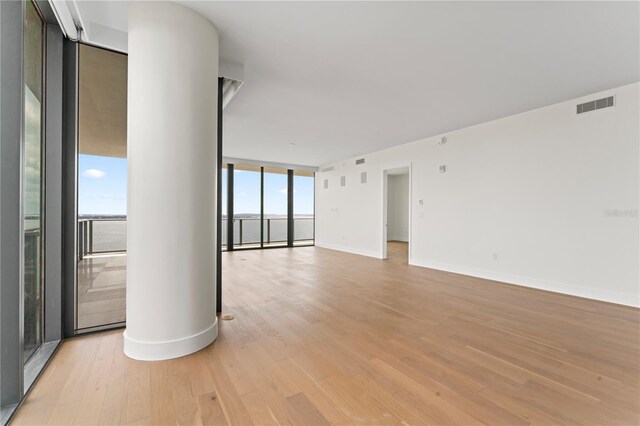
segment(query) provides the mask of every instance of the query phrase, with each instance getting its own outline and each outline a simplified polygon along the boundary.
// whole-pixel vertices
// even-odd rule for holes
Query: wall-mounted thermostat
[[[439,172],[441,173],[445,173],[446,171],[446,165],[440,165],[439,168]]]

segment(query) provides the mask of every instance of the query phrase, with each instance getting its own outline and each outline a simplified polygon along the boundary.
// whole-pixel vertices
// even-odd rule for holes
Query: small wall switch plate
[[[440,165],[439,168],[439,172],[441,173],[445,173],[446,171],[446,165]]]
[[[423,205],[424,204],[424,200],[423,199],[419,199],[419,205]]]

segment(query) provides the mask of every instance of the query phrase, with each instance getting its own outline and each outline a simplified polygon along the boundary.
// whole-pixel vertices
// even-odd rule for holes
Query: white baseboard
[[[427,260],[413,258],[409,260],[409,264],[422,267],[455,273],[470,276],[527,287],[575,296],[618,304],[635,307],[640,307],[640,297],[637,295],[590,288],[576,285],[552,281],[517,275],[503,273],[474,268],[460,266]]]
[[[316,241],[314,246],[328,249],[350,253],[365,256],[371,257],[379,259],[383,259],[381,253],[373,251],[357,249],[349,247],[332,244],[329,244]]]
[[[213,342],[217,338],[218,330],[218,323],[216,318],[214,323],[206,329],[191,336],[170,341],[152,342],[136,340],[129,337],[126,330],[124,333],[124,353],[130,358],[137,360],[152,361],[172,359],[188,355],[196,352],[204,348]]]

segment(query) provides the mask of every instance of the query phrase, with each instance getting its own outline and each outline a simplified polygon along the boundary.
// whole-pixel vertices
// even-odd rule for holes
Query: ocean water
[[[260,218],[237,218],[234,222],[234,243],[239,244],[241,240],[243,244],[254,244],[260,242]],[[287,238],[287,223],[286,218],[280,217],[264,218],[263,230],[265,243],[272,242],[286,242]],[[313,240],[314,236],[314,221],[313,216],[300,216],[294,218],[294,241]],[[222,231],[222,239],[226,242],[226,235],[227,221],[223,218]]]
[[[93,223],[93,252],[105,252],[126,250],[126,221],[122,220],[115,221],[103,221],[95,220]]]
[[[93,252],[106,252],[126,250],[126,220],[93,220]],[[254,244],[260,242],[260,219],[253,217],[244,217],[235,219],[234,224],[234,244],[240,244],[240,229],[242,226],[242,244]],[[264,222],[264,242],[285,242],[287,238],[287,231],[286,218],[279,216],[275,217],[265,217]],[[295,216],[294,221],[294,238],[297,241],[314,239],[314,216]],[[222,241],[226,242],[227,221],[223,218],[222,229]]]

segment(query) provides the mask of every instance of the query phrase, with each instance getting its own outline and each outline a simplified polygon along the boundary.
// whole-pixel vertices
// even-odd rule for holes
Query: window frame
[[[227,168],[227,237],[226,251],[235,251],[292,248],[315,246],[315,222],[316,218],[315,205],[315,183],[316,175],[315,171],[310,168],[296,168],[291,166],[274,163],[262,163],[250,161],[245,162],[237,159],[225,159],[222,166]],[[261,183],[260,192],[260,242],[259,246],[252,245],[244,247],[240,244],[234,244],[234,240],[235,236],[233,227],[235,206],[233,192],[235,188],[235,179],[234,177],[236,166],[243,166],[258,167],[260,170],[260,179]],[[264,204],[265,200],[264,193],[264,178],[265,168],[269,169],[276,168],[287,170],[287,240],[286,244],[274,245],[265,245],[264,240]],[[309,244],[296,244],[294,229],[294,204],[295,198],[294,177],[296,171],[303,171],[313,173],[313,183],[312,187],[314,191],[313,198],[313,238]],[[220,214],[217,221],[222,222],[222,217]]]
[[[25,34],[26,2],[0,2],[0,17],[3,34],[0,46],[1,61],[2,113],[0,117],[2,131],[1,152],[2,180],[0,184],[2,214],[0,221],[2,253],[0,277],[2,328],[0,339],[3,354],[0,365],[1,423],[8,422],[59,345],[62,335],[62,275],[61,271],[62,253],[62,88],[63,35],[50,5],[46,0],[33,0],[32,3],[42,21],[42,69],[40,167],[40,213],[41,219],[40,266],[42,298],[41,315],[41,343],[27,362],[23,351],[24,335],[24,224],[24,197],[25,125],[24,121],[25,95]]]

